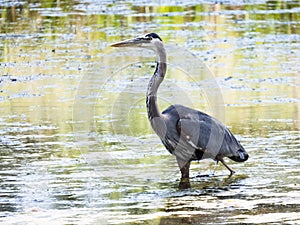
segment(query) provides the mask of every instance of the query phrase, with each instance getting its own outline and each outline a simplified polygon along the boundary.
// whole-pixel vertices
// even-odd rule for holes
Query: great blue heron
[[[180,105],[171,105],[161,113],[157,104],[157,91],[165,76],[167,66],[166,53],[162,39],[155,33],[150,33],[140,37],[112,44],[111,47],[135,47],[151,49],[156,53],[157,59],[155,71],[149,82],[146,97],[146,102],[149,120],[153,129],[159,137],[166,148],[171,154],[175,155],[181,172],[181,181],[189,180],[189,174],[190,162],[194,160],[199,160],[209,158],[220,162],[230,171],[230,175],[235,173],[225,162],[223,158],[227,157],[237,162],[245,162],[248,158],[248,154],[230,131],[220,122],[216,119],[200,111]]]

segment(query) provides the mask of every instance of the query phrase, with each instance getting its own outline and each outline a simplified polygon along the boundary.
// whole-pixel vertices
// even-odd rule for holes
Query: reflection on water
[[[197,3],[187,1],[180,5],[175,1],[155,1],[150,4],[143,1],[48,1],[39,2],[33,1],[0,1],[0,153],[0,221],[4,224],[36,223],[79,224],[207,224],[236,223],[247,224],[264,223],[293,224],[300,223],[299,188],[300,111],[299,48],[300,32],[299,1],[254,1],[249,4],[242,1],[228,1],[223,4]],[[169,49],[169,70],[159,93],[160,108],[164,108],[173,103],[183,103],[210,113],[224,121],[238,137],[252,157],[244,164],[229,162],[238,173],[229,179],[225,169],[211,161],[194,162],[191,169],[191,189],[178,191],[179,173],[175,160],[163,147],[151,130],[147,120],[144,96],[149,76],[153,72],[154,60],[150,52],[131,52],[129,57],[123,55],[121,59],[133,63],[123,64],[116,60],[117,53],[106,47],[111,43],[150,31],[157,32],[170,47],[177,44],[204,61],[210,68],[220,89],[221,99],[206,94],[210,87],[202,75],[196,76],[186,73],[180,65],[192,63],[189,59]],[[214,107],[222,102],[221,111],[216,111]]]

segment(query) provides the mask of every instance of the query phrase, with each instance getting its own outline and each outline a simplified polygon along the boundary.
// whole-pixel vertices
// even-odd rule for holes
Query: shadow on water
[[[300,64],[299,34],[300,30],[299,1],[255,1],[250,4],[244,1],[230,1],[219,3],[184,1],[181,6],[175,1],[146,3],[142,1],[45,1],[0,1],[0,224],[147,224],[300,224],[299,168],[300,130],[299,78]],[[128,65],[111,75],[111,62],[116,61],[107,45],[145,32],[157,32],[169,46],[181,46],[206,63],[214,75],[224,101],[224,121],[242,143],[251,156],[246,163],[227,162],[237,173],[228,178],[226,169],[221,165],[217,166],[211,161],[192,162],[190,188],[183,190],[178,188],[180,174],[175,160],[163,147],[152,131],[147,120],[144,95],[149,77],[155,66],[154,59],[151,54],[148,61]],[[176,66],[171,64],[159,94],[160,109],[172,103],[183,103],[211,114],[213,101],[202,92],[208,83],[202,77],[189,76]],[[78,100],[91,105],[88,110],[84,107],[75,107]],[[168,57],[180,59],[174,51]]]

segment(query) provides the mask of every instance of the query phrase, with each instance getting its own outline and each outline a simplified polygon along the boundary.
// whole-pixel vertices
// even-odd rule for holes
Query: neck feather
[[[162,43],[158,43],[156,46],[157,59],[156,68],[154,73],[149,82],[147,92],[146,101],[148,113],[148,117],[150,121],[154,118],[157,117],[161,117],[161,114],[157,105],[157,91],[164,78],[166,71],[167,67],[166,60],[166,53],[164,47]]]

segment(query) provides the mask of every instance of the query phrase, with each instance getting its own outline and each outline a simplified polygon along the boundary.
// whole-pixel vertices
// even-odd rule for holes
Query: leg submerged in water
[[[190,163],[189,161],[185,161],[180,159],[177,157],[176,157],[179,168],[181,172],[181,179],[179,184],[179,188],[181,189],[185,189],[190,188],[189,175]]]

